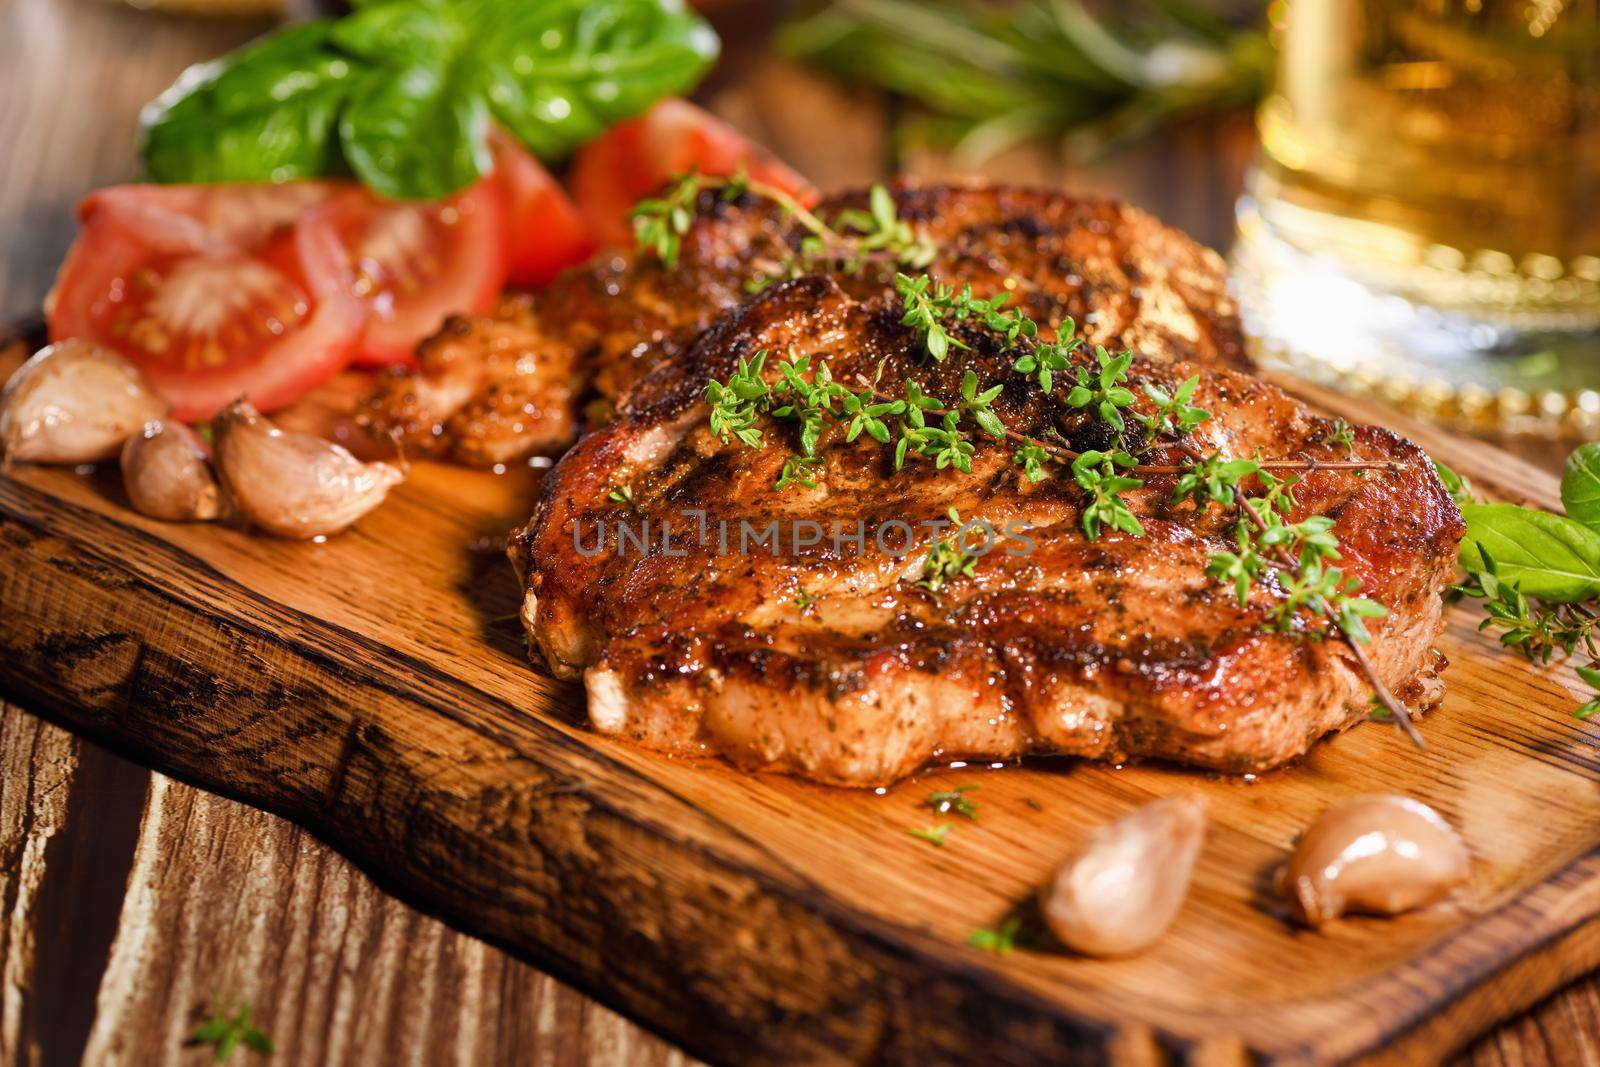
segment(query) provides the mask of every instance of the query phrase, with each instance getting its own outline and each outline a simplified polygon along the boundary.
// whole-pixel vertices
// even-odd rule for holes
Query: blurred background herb
[[[868,80],[919,102],[932,113],[916,130],[933,141],[955,145],[958,161],[971,165],[1019,143],[1042,137],[1058,138],[1065,153],[1077,158],[1091,157],[1173,121],[1202,112],[1250,106],[1266,91],[1274,60],[1261,3],[1236,4],[1226,10],[1194,0],[1123,0],[1091,7],[1078,0],[1021,0],[1012,4],[972,0],[835,0],[796,17],[782,28],[778,41],[784,52],[850,80]]]

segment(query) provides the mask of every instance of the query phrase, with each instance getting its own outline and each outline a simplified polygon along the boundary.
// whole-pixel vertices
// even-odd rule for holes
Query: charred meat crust
[[[723,313],[749,300],[748,283],[759,274],[776,272],[798,248],[804,231],[770,204],[748,196],[730,203],[707,190],[675,266],[668,268],[647,252],[605,252],[587,265],[567,272],[540,293],[507,295],[490,315],[455,317],[418,349],[418,369],[395,372],[365,401],[364,419],[415,454],[447,456],[472,465],[488,466],[566,447],[578,434],[578,400],[589,388],[613,402],[660,363],[680,356]],[[939,249],[930,273],[970,283],[980,295],[1009,290],[1036,321],[1053,327],[1069,316],[1090,341],[1134,349],[1154,360],[1244,366],[1243,343],[1220,257],[1140,211],[1117,202],[1007,186],[897,184],[892,188],[899,212]],[[837,279],[861,300],[885,293],[892,281],[892,265],[871,264]],[[867,203],[864,191],[830,197],[816,210],[824,219]]]
[[[1016,430],[1073,434],[1079,417],[1016,376],[990,334],[966,333],[971,349],[926,366],[886,298],[858,299],[828,277],[806,277],[774,287],[706,332],[682,358],[660,365],[621,399],[619,418],[579,443],[555,468],[533,521],[512,540],[511,555],[524,581],[531,646],[558,675],[586,678],[595,726],[669,752],[723,754],[737,764],[861,787],[890,782],[935,757],[1002,759],[1040,751],[1112,759],[1158,757],[1235,772],[1275,766],[1366,714],[1368,690],[1342,642],[1263,632],[1281,589],[1262,581],[1244,605],[1203,573],[1209,554],[1231,546],[1231,522],[1220,509],[1170,504],[1172,477],[1159,475],[1126,497],[1148,532],[1142,539],[1111,533],[1090,543],[1080,529],[1080,490],[1063,474],[1030,484],[1011,461],[1010,446],[979,438],[970,476],[913,461],[896,474],[879,445],[828,432],[817,449],[827,465],[816,489],[775,490],[773,482],[792,443],[784,426],[768,424],[765,450],[723,444],[708,432],[703,387],[758,351],[809,353],[828,361],[836,379],[881,373],[882,390],[896,395],[907,378],[950,398],[968,368],[985,384],[1008,382],[994,409]],[[1384,681],[1399,689],[1426,672],[1463,523],[1421,450],[1377,426],[1354,430],[1354,456],[1404,461],[1402,472],[1310,471],[1298,486],[1299,513],[1333,516],[1346,570],[1393,613],[1375,624],[1369,654]],[[1214,415],[1191,438],[1201,449],[1289,458],[1345,459],[1329,421],[1256,378],[1194,363],[1135,360],[1132,380],[1169,386],[1198,373],[1196,402]],[[898,557],[829,540],[777,553],[722,551],[715,535],[700,544],[684,509],[701,509],[711,530],[722,520],[863,523],[869,531],[895,519],[916,527],[915,546]],[[1031,552],[991,551],[973,573],[935,594],[915,586],[933,531],[917,526],[955,506],[965,520],[1028,523]],[[573,533],[622,519],[657,530],[651,551],[579,553]],[[659,549],[663,521],[678,530],[670,554]],[[631,506],[608,497],[620,485],[631,487]],[[1174,449],[1157,448],[1151,458],[1182,459]]]

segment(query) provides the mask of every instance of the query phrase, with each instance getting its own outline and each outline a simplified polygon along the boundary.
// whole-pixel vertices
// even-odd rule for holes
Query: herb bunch
[[[1027,0],[1009,5],[971,0],[834,0],[789,23],[778,38],[786,53],[852,80],[868,79],[920,103],[935,116],[924,127],[932,140],[955,141],[958,157],[972,163],[1037,136],[1059,138],[1070,155],[1088,155],[1139,137],[1162,124],[1201,112],[1248,107],[1264,93],[1272,73],[1273,53],[1265,32],[1258,27],[1236,27],[1196,0],[1147,0],[1090,6],[1079,0]]]
[[[1486,504],[1473,499],[1469,485],[1445,467],[1438,472],[1457,499],[1468,527],[1459,558],[1467,579],[1455,588],[1464,597],[1481,601],[1485,614],[1479,629],[1498,631],[1502,646],[1520,651],[1529,661],[1544,666],[1559,658],[1573,660],[1578,677],[1593,692],[1573,713],[1582,719],[1600,712],[1600,441],[1581,446],[1568,457],[1560,490],[1565,516],[1507,504]]]

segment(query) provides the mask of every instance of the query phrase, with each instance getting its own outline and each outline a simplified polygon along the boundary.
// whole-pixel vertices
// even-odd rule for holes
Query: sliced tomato
[[[167,399],[180,420],[203,419],[241,395],[269,411],[296,398],[347,366],[363,333],[367,311],[351,298],[315,302],[298,275],[297,261],[265,258],[288,215],[278,207],[302,195],[325,200],[331,189],[303,190],[285,197],[262,196],[257,188],[229,203],[229,186],[186,187],[126,186],[95,193],[79,207],[83,227],[60,272],[48,304],[52,339],[76,337],[106,345],[126,355]]]
[[[641,116],[615,124],[577,153],[570,175],[570,184],[577,204],[596,236],[609,245],[625,246],[633,241],[629,214],[637,201],[659,190],[670,178],[692,171],[708,175],[728,175],[744,169],[751,177],[788,193],[807,206],[813,206],[820,195],[807,180],[763,147],[752,142],[733,127],[683,99],[669,98],[659,101]]]
[[[561,185],[513,138],[497,129],[490,135],[496,175],[505,196],[508,282],[530,287],[542,286],[562,270],[585,260],[597,247],[585,221]]]
[[[254,251],[288,235],[304,211],[356,187],[351,181],[306,181],[278,184],[132,185],[114,186],[91,193],[78,204],[78,215],[83,224],[109,214],[152,247],[185,247],[198,252],[201,244]]]
[[[419,341],[437,331],[447,316],[456,313],[480,313],[490,309],[506,278],[505,213],[501,188],[491,177],[441,202],[398,202],[384,200],[363,189],[352,189],[303,213],[294,233],[298,260],[312,296],[319,302],[350,295],[366,304],[372,316],[355,362],[368,366],[414,362],[413,350]]]

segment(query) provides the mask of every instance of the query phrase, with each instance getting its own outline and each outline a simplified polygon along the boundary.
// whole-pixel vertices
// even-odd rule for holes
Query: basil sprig
[[[294,26],[211,63],[192,68],[146,110],[144,158],[149,177],[162,182],[279,181],[351,173],[383,196],[399,199],[435,199],[467,186],[491,168],[487,139],[491,122],[499,123],[541,159],[559,159],[614,121],[639,113],[657,99],[692,88],[714,59],[720,46],[710,27],[676,0],[364,0],[349,17]]]

